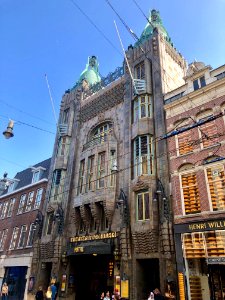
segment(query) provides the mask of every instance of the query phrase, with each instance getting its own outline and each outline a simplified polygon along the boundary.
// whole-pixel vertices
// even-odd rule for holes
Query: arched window
[[[88,141],[84,146],[84,150],[88,149],[87,148],[95,146],[95,145],[104,143],[107,141],[108,141],[109,136],[112,134],[112,128],[113,126],[111,122],[106,122],[104,123],[103,123],[98,126],[93,130],[92,131],[89,136]]]

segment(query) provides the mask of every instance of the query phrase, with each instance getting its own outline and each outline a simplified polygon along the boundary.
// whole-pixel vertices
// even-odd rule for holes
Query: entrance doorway
[[[26,281],[27,267],[23,266],[19,266],[21,267],[6,267],[5,270],[5,274],[3,282],[7,282],[8,286],[9,299],[10,298],[12,300],[22,300],[24,299],[24,295],[26,283]]]
[[[159,267],[159,260],[157,259],[138,259],[136,265],[136,282],[137,292],[136,299],[143,300],[149,299],[148,298],[149,292],[155,290],[153,289],[158,288],[160,289]]]
[[[75,282],[75,286],[76,300],[92,299],[95,300],[99,299],[102,292],[110,291],[111,294],[113,291],[113,274],[109,275],[109,263],[113,261],[112,257],[109,255],[79,255],[81,256],[71,257],[71,273],[74,274]]]
[[[209,277],[210,285],[211,299],[214,300],[224,300],[225,298],[225,265],[209,265]]]
[[[52,266],[52,262],[42,262],[41,265],[40,275],[38,285],[41,286],[42,286],[43,290],[47,290],[48,286],[50,285],[51,277]],[[35,287],[38,288],[38,287],[39,286]]]

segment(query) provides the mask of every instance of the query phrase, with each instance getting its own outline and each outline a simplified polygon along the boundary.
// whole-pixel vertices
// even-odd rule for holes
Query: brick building
[[[215,300],[224,299],[225,293],[225,178],[224,170],[225,164],[225,66],[214,69],[199,62],[190,63],[185,80],[186,84],[165,95],[165,104],[167,131],[166,139],[168,143],[168,151],[170,158],[170,172],[172,187],[174,222],[175,242],[180,294],[180,299],[189,299],[193,300],[204,299],[211,299]]]
[[[33,253],[33,243],[36,236],[40,234],[43,215],[43,204],[45,197],[45,192],[47,185],[48,175],[50,164],[50,159],[48,159],[20,172],[12,179],[6,177],[1,182],[0,211],[0,278],[1,282],[7,282],[9,289],[9,293],[10,299],[14,299],[18,300],[27,299],[27,291],[32,290],[32,286],[35,278],[31,276],[31,265]]]
[[[146,299],[150,289],[159,288],[164,292],[167,287],[167,283],[175,281],[175,266],[170,207],[168,167],[166,154],[166,141],[155,143],[155,138],[165,133],[163,102],[163,94],[184,83],[183,77],[186,71],[186,65],[182,56],[174,47],[163,25],[158,12],[153,10],[146,26],[138,42],[134,45],[129,47],[126,53],[132,75],[125,64],[105,78],[99,78],[98,63],[96,56],[90,57],[86,68],[73,88],[66,91],[61,102],[58,130],[56,138],[47,192],[46,215],[43,234],[40,240],[40,250],[34,257],[33,274],[37,274],[36,282],[46,286],[51,281],[57,281],[60,295],[68,299],[97,299],[102,291],[110,291],[119,290],[123,297],[131,299]]]

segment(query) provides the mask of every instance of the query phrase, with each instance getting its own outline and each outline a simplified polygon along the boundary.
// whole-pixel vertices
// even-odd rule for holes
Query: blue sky
[[[60,101],[65,90],[73,86],[86,65],[88,56],[93,55],[98,56],[100,73],[104,76],[122,64],[123,59],[119,42],[113,22],[116,19],[125,48],[135,42],[123,26],[104,0],[94,0],[90,1],[80,0],[24,0],[20,1],[10,0],[0,0],[0,38],[1,42],[0,53],[0,133],[4,131],[9,119],[16,120],[14,131],[15,136],[7,141],[1,133],[0,140],[0,179],[6,170],[9,178],[13,178],[17,172],[50,157],[53,149],[55,128],[55,122],[45,78],[46,72],[51,89],[57,115],[58,116]],[[165,26],[175,46],[190,63],[195,59],[210,64],[214,68],[225,63],[225,0],[153,0],[135,0],[147,16],[152,8],[159,10]],[[112,4],[122,17],[139,37],[147,22],[132,0],[111,0]],[[74,3],[78,4],[108,38],[114,46],[113,48],[76,7]]]

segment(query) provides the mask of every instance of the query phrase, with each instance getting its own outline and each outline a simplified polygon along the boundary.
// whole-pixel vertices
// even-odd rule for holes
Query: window
[[[89,158],[88,156],[88,163],[87,178],[86,191],[93,191],[94,189],[94,180],[93,182],[94,178],[94,156],[90,156]]]
[[[98,166],[97,183],[97,188],[104,188],[105,178],[104,179],[105,173],[105,152],[103,152],[98,155]]]
[[[60,119],[60,123],[64,124],[68,124],[69,116],[69,109],[70,108],[66,109],[62,112],[61,113]]]
[[[111,187],[115,186],[116,181],[116,177],[117,165],[116,152],[115,150],[111,150],[110,153],[110,179],[109,177],[110,181],[109,184]]]
[[[100,213],[100,230],[103,231],[107,230],[108,228],[108,221],[106,217],[103,205],[99,205]]]
[[[19,214],[23,213],[23,211],[25,203],[26,198],[26,194],[23,194],[20,199],[19,207],[18,210],[17,214]]]
[[[197,181],[196,174],[194,173],[189,173],[181,176],[182,189],[183,193],[184,205],[185,214],[191,214],[198,213],[201,211],[200,208],[200,203],[199,190],[197,185]]]
[[[146,136],[141,136],[137,137],[134,141],[134,172],[135,176],[146,175],[152,175],[153,173],[153,150],[152,137],[148,135],[144,135]]]
[[[80,163],[79,177],[78,184],[77,194],[78,196],[81,192],[82,194],[83,189],[84,179],[84,174],[85,164],[85,160],[82,160]]]
[[[53,213],[49,213],[47,216],[47,223],[46,230],[46,234],[49,235],[52,233],[53,224],[54,220],[54,215]]]
[[[40,207],[41,200],[43,191],[42,187],[41,189],[38,189],[36,193],[36,196],[34,205],[34,209],[36,209]]]
[[[194,90],[197,90],[202,87],[206,86],[205,77],[203,76],[193,81],[193,84]]]
[[[207,175],[211,200],[212,204],[213,211],[221,210],[225,210],[225,179],[224,168],[221,164],[220,166],[210,167],[212,168],[207,168]]]
[[[36,171],[34,171],[33,174],[32,183],[38,182],[40,178],[40,170]]]
[[[141,221],[148,220],[150,219],[150,215],[149,198],[149,192],[142,192],[137,194],[137,217],[137,221]]]
[[[17,182],[12,181],[12,182],[9,183],[8,189],[8,193],[9,193],[15,190],[15,189]]]
[[[67,154],[66,152],[67,149],[66,145],[67,139],[64,135],[62,138],[61,136],[59,140],[58,151],[58,156],[63,156]]]
[[[34,223],[33,222],[30,226],[28,239],[27,244],[28,247],[31,247],[33,244],[35,234],[36,230],[36,227]]]
[[[60,169],[56,169],[53,174],[53,184],[55,185],[59,185],[60,183],[62,170]]]
[[[139,96],[138,98],[134,100],[133,105],[133,118],[134,122],[138,121],[138,119],[149,117],[151,117],[151,97],[148,95],[142,95],[144,96]]]
[[[144,62],[142,62],[136,66],[135,69],[135,78],[138,79],[145,79],[145,66]]]
[[[178,146],[179,154],[180,155],[184,155],[193,152],[193,148],[192,131],[190,130],[188,130],[184,132],[177,135]]]
[[[216,125],[215,120],[208,122],[199,126],[200,137],[202,141],[202,144],[203,148],[210,147],[208,146],[213,146],[214,144],[218,142],[218,138],[217,134],[218,134],[217,130],[217,126]],[[212,116],[213,115],[209,115],[206,117],[198,120],[205,120]]]
[[[0,218],[2,219],[5,218],[8,206],[9,202],[7,201],[8,202],[4,202],[3,207],[2,209]]]
[[[2,212],[2,207],[3,207],[2,203],[0,203],[0,216]]]
[[[94,131],[92,137],[93,139],[98,140],[98,143],[105,143],[103,142],[107,141],[107,136],[111,131],[112,125],[111,123],[108,123],[104,124],[100,126],[96,129]]]
[[[4,229],[1,236],[0,243],[0,251],[3,251],[4,250],[5,242],[7,237],[8,231],[8,229]]]
[[[18,235],[19,229],[18,227],[14,227],[13,230],[12,236],[10,244],[9,249],[15,249]]]
[[[27,225],[23,225],[21,228],[21,232],[20,237],[18,244],[18,248],[23,248],[25,244],[26,236],[27,229]]]
[[[27,204],[25,210],[26,212],[30,211],[33,203],[34,192],[33,191],[28,194]]]
[[[8,211],[7,217],[11,217],[12,215],[13,210],[15,202],[15,198],[14,198],[10,199],[10,201]]]

